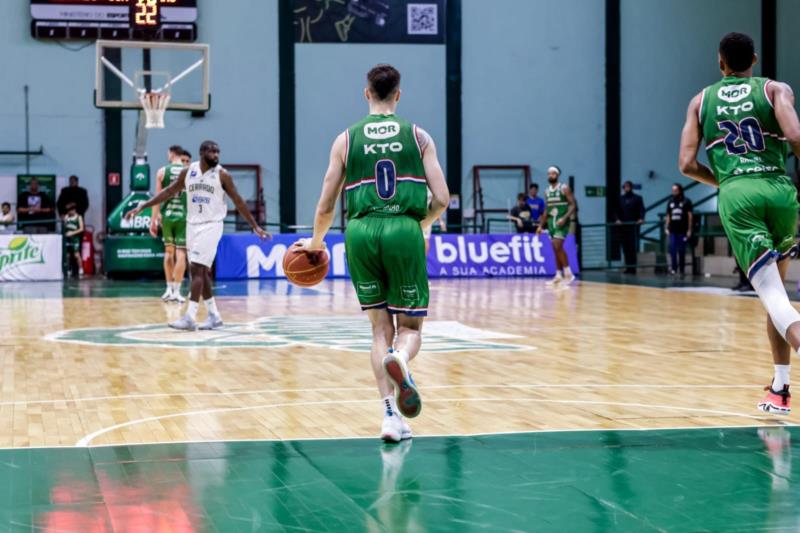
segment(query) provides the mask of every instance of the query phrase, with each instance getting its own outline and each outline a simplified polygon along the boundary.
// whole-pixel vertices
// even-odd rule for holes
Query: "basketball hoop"
[[[140,91],[139,95],[139,99],[145,112],[146,120],[145,128],[150,129],[163,129],[165,126],[164,118],[170,99],[170,94],[168,91],[162,92],[150,92]]]

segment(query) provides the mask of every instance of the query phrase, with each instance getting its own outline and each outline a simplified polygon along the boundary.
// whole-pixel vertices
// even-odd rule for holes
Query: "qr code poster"
[[[295,36],[295,43],[390,43],[413,44],[444,44],[446,35],[446,0],[291,0],[293,5]]]
[[[407,7],[408,35],[438,35],[438,5],[429,3],[410,3]]]

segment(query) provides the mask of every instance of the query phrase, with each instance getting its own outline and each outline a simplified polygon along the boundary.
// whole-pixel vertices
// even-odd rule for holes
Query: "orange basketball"
[[[329,268],[329,254],[324,250],[311,252],[302,250],[299,246],[292,246],[286,253],[283,259],[283,270],[288,280],[294,284],[301,287],[309,287],[314,286],[321,282],[327,275]]]

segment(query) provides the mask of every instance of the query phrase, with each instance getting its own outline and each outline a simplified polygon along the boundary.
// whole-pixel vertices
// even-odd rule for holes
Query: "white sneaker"
[[[402,419],[395,414],[390,415],[385,413],[381,429],[381,439],[386,442],[399,443],[403,437],[403,426]]]
[[[573,274],[568,277],[564,278],[562,283],[566,286],[569,285],[570,285],[576,280],[576,276]]]
[[[181,304],[185,303],[185,299],[179,292],[177,293],[173,293],[173,298],[174,299],[170,300],[178,303]]]
[[[549,287],[553,287],[559,285],[563,280],[564,279],[560,276],[556,276],[545,283],[545,285]]]
[[[174,329],[186,331],[193,331],[197,329],[197,323],[187,314],[178,320],[168,324],[169,327]]]
[[[169,286],[162,295],[161,297],[162,301],[166,302],[170,301],[173,297],[172,289]]]
[[[223,321],[219,315],[209,313],[207,317],[198,327],[198,329],[203,330],[210,330],[217,329],[223,326]]]

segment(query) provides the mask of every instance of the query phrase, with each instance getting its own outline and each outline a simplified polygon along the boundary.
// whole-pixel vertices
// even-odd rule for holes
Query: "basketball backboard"
[[[210,107],[209,77],[210,73],[210,47],[206,44],[98,40],[96,44],[95,103],[97,108],[142,109],[141,93],[171,93],[166,110],[187,111],[207,111]]]

